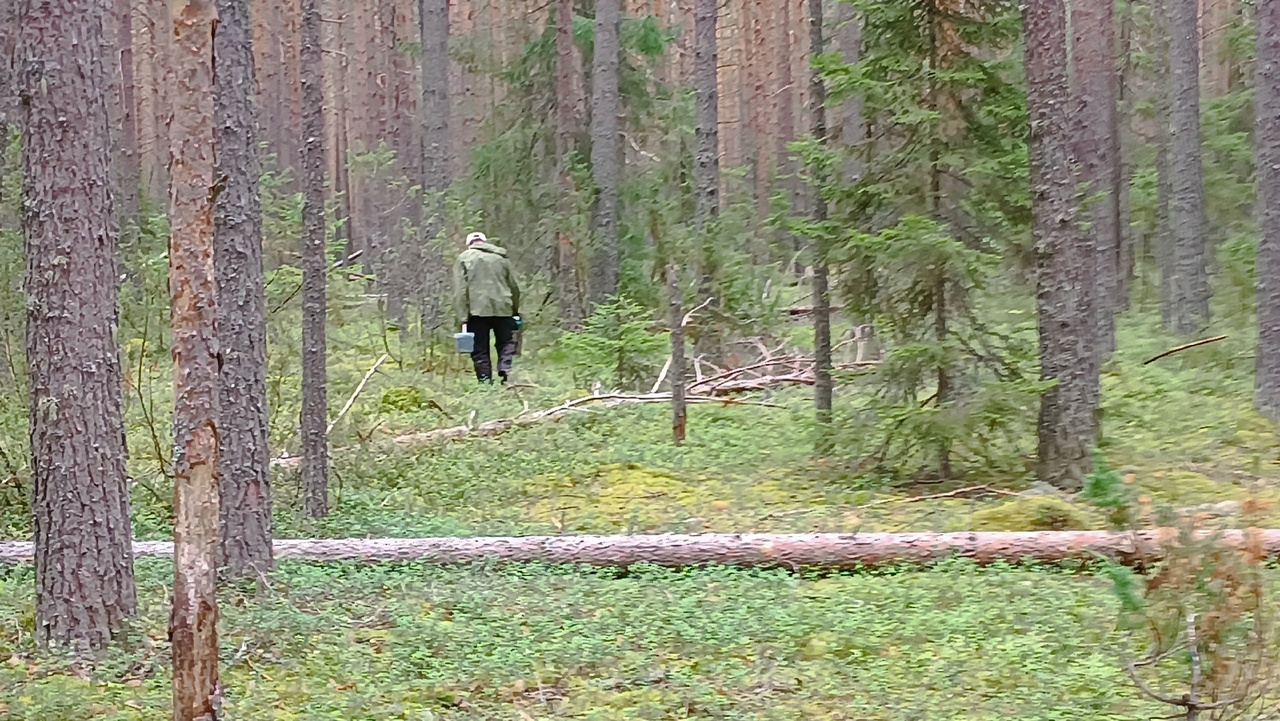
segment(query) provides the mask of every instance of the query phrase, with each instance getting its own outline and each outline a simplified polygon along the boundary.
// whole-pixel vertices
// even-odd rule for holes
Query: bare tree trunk
[[[1077,223],[1079,200],[1069,154],[1073,135],[1068,78],[1066,10],[1063,0],[1043,0],[1024,6],[1025,45],[1030,123],[1029,141],[1033,226],[1037,264],[1037,289],[1042,377],[1057,384],[1042,396],[1039,424],[1039,477],[1043,481],[1064,489],[1078,489],[1091,466],[1091,451],[1097,440],[1098,366],[1095,353],[1096,329],[1093,299],[1095,292],[1092,244],[1084,238]]]
[[[671,358],[670,379],[672,395],[672,418],[673,440],[676,446],[682,445],[686,438],[687,429],[685,331],[683,320],[681,277],[679,265],[673,262],[666,267],[671,347]]]
[[[449,26],[449,0],[420,0],[420,30],[422,49],[423,135],[423,187],[427,197],[424,254],[428,267],[422,314],[425,328],[435,328],[442,320],[442,309],[438,300],[445,293],[446,275],[445,260],[433,244],[445,225],[445,195],[452,181],[452,155],[449,129],[450,103],[449,81],[450,63],[448,54]]]
[[[306,514],[314,519],[328,515],[328,462],[327,413],[326,270],[325,235],[323,72],[321,60],[321,23],[319,0],[303,0],[301,64],[301,87],[304,107],[303,182],[304,205],[303,209],[304,233],[302,254],[303,362],[301,426],[304,459],[302,472]]]
[[[718,0],[695,0],[694,47],[695,135],[696,142],[694,174],[695,216],[701,244],[698,295],[700,304],[712,300],[718,271],[716,259],[714,222],[718,216],[720,208],[719,124],[717,23],[718,17]],[[719,339],[716,330],[715,305],[712,301],[709,305],[708,318],[697,335],[699,355],[719,356]]]
[[[1159,290],[1161,319],[1166,328],[1172,327],[1174,315],[1174,261],[1175,249],[1171,220],[1171,204],[1172,188],[1170,155],[1171,137],[1169,130],[1170,114],[1169,74],[1171,65],[1169,35],[1168,0],[1153,0],[1152,10],[1155,40],[1155,57],[1154,62],[1157,87],[1155,102],[1155,122],[1157,129],[1156,167],[1157,175],[1157,204],[1156,237],[1154,245],[1155,264],[1159,273]]]
[[[1259,411],[1273,419],[1280,420],[1280,2],[1261,2],[1255,9],[1256,66],[1255,93],[1256,137],[1255,142],[1258,228],[1260,235],[1257,257],[1257,306],[1258,340],[1256,359],[1256,387],[1255,404]]]
[[[218,0],[218,28],[214,38],[217,172],[222,186],[215,203],[214,238],[218,287],[219,335],[222,353],[219,451],[221,496],[220,527],[220,561],[234,575],[259,575],[271,569],[272,511],[269,472],[265,285],[262,240],[262,213],[259,195],[258,120],[253,97],[256,85],[247,0]]]
[[[866,136],[861,97],[857,95],[849,95],[841,106],[840,113],[840,143],[845,147],[854,149],[852,158],[843,169],[846,180],[853,181],[861,176],[863,168],[859,159],[862,157],[861,144],[865,142]],[[840,1],[837,5],[837,27],[836,40],[839,52],[844,63],[855,65],[860,61],[862,40],[862,21],[851,4]]]
[[[583,309],[579,289],[577,247],[569,230],[570,216],[574,211],[573,197],[577,191],[571,171],[577,118],[580,99],[577,78],[577,68],[572,30],[573,0],[556,0],[556,119],[560,193],[557,211],[558,219],[557,248],[560,315],[561,325],[567,329],[575,329],[581,325]]]
[[[23,170],[29,408],[36,583],[35,636],[40,641],[92,649],[104,646],[136,607],[125,458],[127,452],[121,406],[122,376],[117,341],[119,276],[111,178],[110,142],[102,28],[108,5],[100,0],[69,0],[61,3],[27,2],[20,16],[21,96],[25,110]]]
[[[592,169],[597,191],[594,224],[597,243],[594,250],[591,295],[593,303],[599,303],[617,293],[620,273],[619,224],[620,141],[619,134],[620,104],[618,82],[620,48],[619,44],[620,0],[596,0],[595,55],[593,61],[592,135]]]
[[[1086,200],[1086,218],[1095,246],[1096,282],[1095,311],[1097,315],[1098,349],[1103,358],[1114,352],[1116,299],[1119,288],[1120,256],[1119,223],[1119,157],[1115,55],[1114,0],[1072,0],[1071,22],[1075,36],[1073,41],[1076,157],[1079,164],[1079,177]]]
[[[1171,330],[1182,335],[1191,335],[1204,329],[1210,320],[1207,251],[1208,222],[1205,213],[1200,118],[1198,0],[1168,0],[1170,36],[1169,104],[1171,141],[1169,155],[1171,191],[1170,216],[1174,254],[1172,288],[1174,310]]]
[[[214,265],[215,124],[214,79],[214,28],[218,15],[213,0],[178,0],[173,10],[175,104],[171,124],[170,278],[171,350],[174,366],[174,408],[175,580],[169,632],[172,644],[174,721],[214,721],[219,715],[219,695],[216,579],[219,507],[219,369],[221,358],[217,334],[217,281]]]
[[[132,3],[128,0],[112,0],[116,34],[115,48],[116,70],[115,77],[119,83],[117,96],[119,131],[119,144],[117,159],[120,188],[119,216],[121,231],[128,237],[135,233],[139,220],[139,196],[141,177],[140,172],[136,109],[132,29]]]
[[[831,450],[832,440],[829,427],[832,421],[833,393],[832,362],[831,309],[827,256],[827,245],[821,231],[814,243],[814,273],[813,286],[815,349],[815,402],[816,416],[820,425],[817,451],[825,454]],[[811,132],[816,141],[825,145],[827,141],[826,110],[826,89],[822,75],[815,65],[810,78]],[[810,52],[816,58],[824,49],[823,0],[809,0]],[[819,174],[813,189],[813,220],[819,225],[827,221],[827,206],[821,185],[826,179]]]
[[[1119,252],[1120,264],[1117,275],[1116,310],[1118,314],[1129,309],[1137,267],[1136,241],[1132,224],[1132,209],[1131,186],[1135,172],[1133,123],[1135,115],[1135,94],[1133,86],[1134,68],[1133,46],[1134,23],[1132,3],[1127,1],[1120,6],[1123,10],[1120,19],[1119,55],[1121,66],[1118,72],[1118,106],[1119,178],[1117,203]]]

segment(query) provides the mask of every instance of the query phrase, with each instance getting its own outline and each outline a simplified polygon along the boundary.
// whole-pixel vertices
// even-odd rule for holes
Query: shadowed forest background
[[[1280,718],[1274,559],[1280,512],[1280,12],[1264,0],[972,0],[172,0],[0,1],[0,719],[246,719],[977,719]],[[438,564],[430,553],[379,551],[374,540],[658,535],[696,548],[705,534],[1030,533],[983,556],[949,535],[962,558],[867,561],[828,535],[827,564],[759,563],[640,561],[609,545],[562,562]],[[472,230],[507,249],[524,291],[522,348],[509,386],[481,386],[455,347],[450,268]],[[738,553],[770,555],[773,542],[716,538]],[[288,557],[272,541],[342,540]]]

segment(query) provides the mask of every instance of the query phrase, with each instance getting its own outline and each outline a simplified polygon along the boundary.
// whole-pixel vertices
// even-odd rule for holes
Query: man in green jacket
[[[497,345],[499,360],[498,373],[503,383],[507,382],[516,350],[515,334],[518,329],[520,292],[508,260],[506,250],[489,242],[484,233],[472,232],[466,238],[466,249],[460,254],[454,267],[455,309],[466,329],[475,334],[475,344],[471,355],[477,378],[482,382],[492,382],[490,339],[491,332]]]

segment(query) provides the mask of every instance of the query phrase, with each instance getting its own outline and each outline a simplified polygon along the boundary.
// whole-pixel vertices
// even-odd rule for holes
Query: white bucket
[[[457,353],[468,354],[474,352],[475,342],[475,337],[474,333],[468,332],[464,328],[462,332],[454,334]]]

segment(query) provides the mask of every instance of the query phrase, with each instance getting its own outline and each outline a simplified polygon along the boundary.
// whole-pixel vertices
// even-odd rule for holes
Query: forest
[[[1280,1],[1237,0],[0,0],[0,721],[741,719],[1280,719],[1280,50]]]

